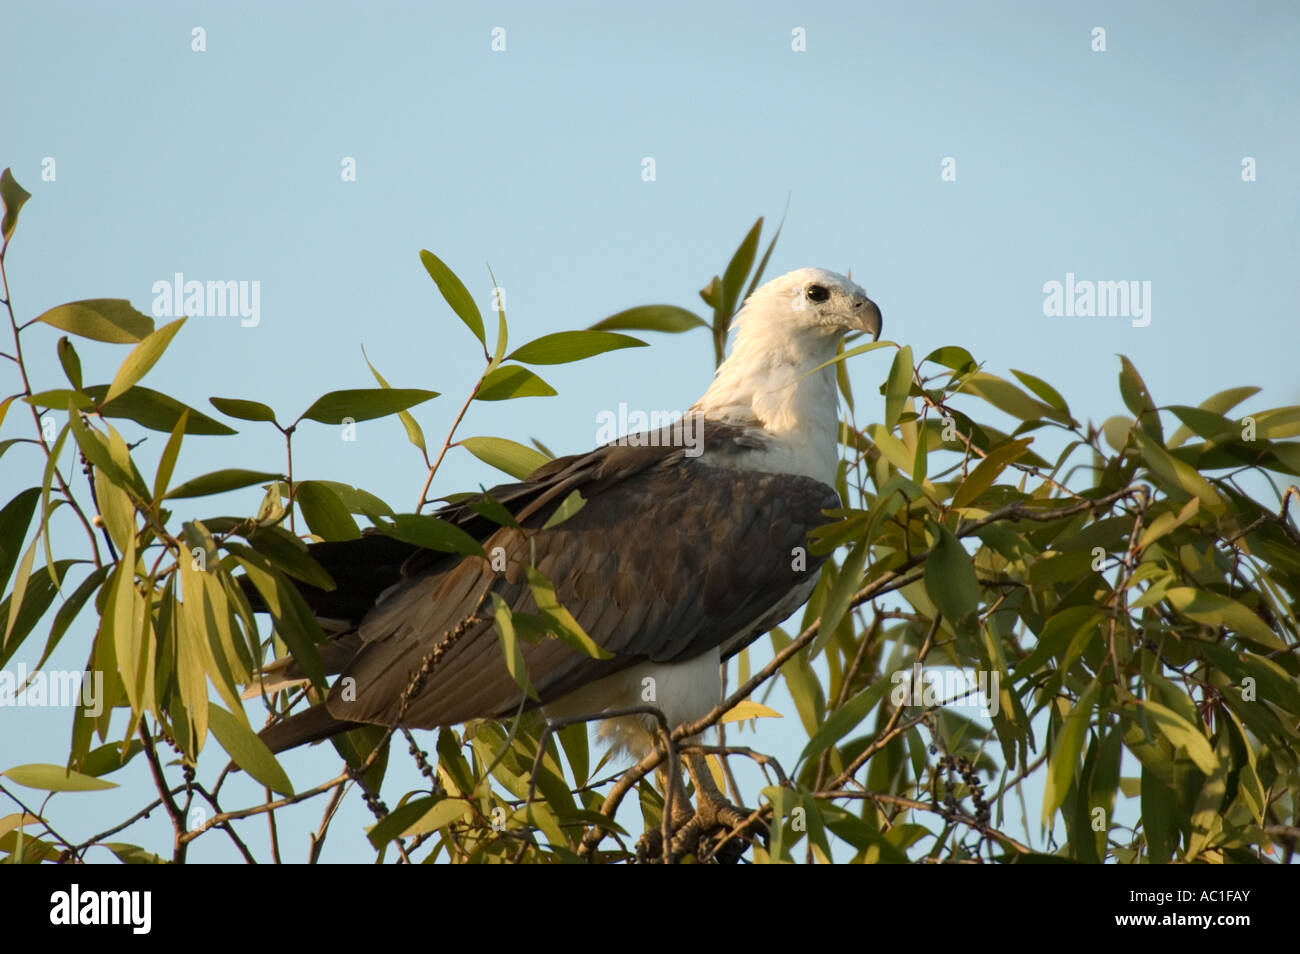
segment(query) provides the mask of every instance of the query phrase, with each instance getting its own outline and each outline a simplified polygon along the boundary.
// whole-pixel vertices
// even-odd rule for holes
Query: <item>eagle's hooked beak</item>
[[[870,334],[874,340],[878,340],[882,329],[882,316],[879,307],[871,300],[863,296],[854,297],[852,304],[854,324],[854,328]]]

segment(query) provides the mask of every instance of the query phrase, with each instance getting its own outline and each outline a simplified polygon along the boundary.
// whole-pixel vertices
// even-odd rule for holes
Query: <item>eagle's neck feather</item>
[[[693,408],[708,418],[760,429],[768,439],[767,448],[742,454],[732,465],[774,472],[803,474],[833,486],[838,459],[837,393],[834,366],[813,370],[834,356],[838,338],[819,329],[793,330],[758,321],[741,321],[732,351],[716,372],[714,382]]]

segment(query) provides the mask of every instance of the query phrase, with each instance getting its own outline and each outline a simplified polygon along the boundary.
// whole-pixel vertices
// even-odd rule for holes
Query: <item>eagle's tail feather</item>
[[[262,730],[258,735],[274,754],[297,746],[320,741],[365,724],[336,718],[327,711],[324,705],[316,705]]]

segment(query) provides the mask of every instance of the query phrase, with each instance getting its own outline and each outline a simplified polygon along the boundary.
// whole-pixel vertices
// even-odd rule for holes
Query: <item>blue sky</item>
[[[148,312],[154,282],[173,277],[261,282],[261,323],[248,329],[232,318],[193,318],[145,383],[203,408],[212,394],[263,400],[290,419],[328,389],[372,386],[360,344],[392,384],[443,392],[417,415],[437,444],[480,369],[473,341],[437,296],[416,255],[428,247],[455,268],[488,311],[488,262],[506,292],[514,342],[588,324],[629,306],[664,301],[703,311],[695,291],[720,269],[755,217],[789,214],[768,275],[811,264],[851,273],[883,308],[885,336],[924,354],[941,345],[963,345],[997,375],[1016,367],[1046,377],[1084,418],[1120,413],[1117,352],[1132,358],[1160,404],[1195,403],[1225,387],[1252,383],[1265,392],[1242,410],[1300,403],[1295,302],[1300,171],[1299,13],[1293,4],[660,3],[656,4],[362,4],[4,3],[6,94],[0,98],[0,160],[32,194],[6,264],[20,320],[75,298],[124,297]],[[713,359],[703,334],[693,334],[543,372],[560,395],[475,407],[461,433],[539,439],[561,454],[590,448],[604,408],[685,408],[707,387]],[[424,468],[394,419],[362,425],[356,442],[344,443],[330,427],[305,425],[296,444],[295,472],[357,483],[405,510],[415,503]],[[1043,285],[1066,277],[1151,283],[1151,319],[1045,317]],[[226,466],[279,466],[279,435],[247,424],[238,440],[189,440],[178,477]],[[25,731],[0,731],[0,763],[53,760],[66,744],[67,712],[18,710],[0,716]],[[875,418],[889,351],[853,361],[860,422]],[[61,385],[52,330],[32,329],[25,342],[38,386]],[[450,455],[434,489],[447,493],[498,477],[463,451]],[[79,342],[88,381],[110,380],[122,349]],[[12,451],[0,469],[3,501],[34,480]],[[84,641],[54,661],[79,669]],[[340,181],[344,157],[356,159],[356,182]],[[505,28],[505,52],[490,49],[493,28]],[[1106,52],[1092,51],[1094,27],[1105,28]],[[205,30],[206,52],[191,50],[193,28]],[[1255,159],[1256,181],[1242,181],[1243,158]],[[946,157],[956,160],[956,181],[940,179]],[[793,29],[806,31],[806,51],[792,50]],[[56,179],[41,181],[45,158],[55,159]],[[642,179],[644,158],[655,159],[655,181]],[[3,437],[30,424],[11,414]]]

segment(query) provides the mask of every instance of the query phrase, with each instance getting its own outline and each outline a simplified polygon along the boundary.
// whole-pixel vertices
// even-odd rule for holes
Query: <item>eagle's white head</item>
[[[734,320],[735,338],[730,355],[719,367],[711,386],[693,407],[707,417],[761,429],[769,439],[768,450],[739,459],[737,465],[763,470],[803,474],[833,485],[838,458],[837,392],[834,366],[821,367],[834,358],[837,347],[847,333],[859,331],[878,339],[882,324],[881,311],[858,284],[837,273],[817,268],[802,268],[768,282],[751,294]]]
[[[802,343],[806,339],[808,346],[820,349],[828,344],[832,352],[839,338],[850,331],[863,331],[878,339],[882,322],[880,310],[861,287],[842,275],[824,269],[809,267],[796,270],[768,282],[753,292],[733,322],[739,348],[743,339],[761,338],[766,346],[782,347],[786,341]]]

